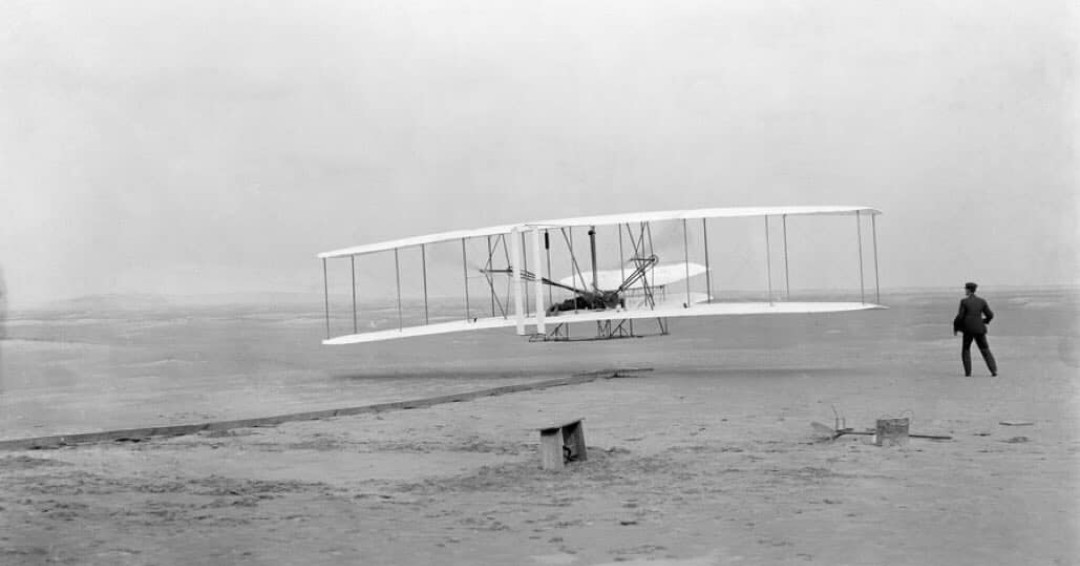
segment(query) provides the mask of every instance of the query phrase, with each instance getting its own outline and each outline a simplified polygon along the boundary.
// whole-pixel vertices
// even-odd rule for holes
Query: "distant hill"
[[[232,293],[223,293],[196,295],[172,295],[167,297],[170,303],[180,305],[207,306],[256,304],[261,305],[322,305],[324,301],[323,293],[277,292],[236,292]]]
[[[216,309],[224,307],[236,307],[253,310],[301,309],[322,312],[325,299],[322,293],[251,292],[247,293],[227,293],[196,295],[170,295],[146,293],[116,293],[89,295],[24,305],[9,310],[12,314],[29,313],[70,314],[93,313]],[[331,295],[331,302],[336,304],[351,302],[350,297]],[[370,309],[371,302],[361,300],[361,304]]]
[[[169,299],[161,295],[141,294],[111,294],[91,295],[54,301],[47,303],[43,303],[37,306],[37,310],[60,310],[71,311],[94,310],[139,310],[168,307],[172,304]]]

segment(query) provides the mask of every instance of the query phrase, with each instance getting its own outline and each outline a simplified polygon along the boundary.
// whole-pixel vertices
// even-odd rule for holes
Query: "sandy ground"
[[[592,346],[563,345],[560,361],[529,371],[514,367],[535,361],[550,345],[528,345],[485,360],[479,378],[457,382],[460,387],[501,384],[500,371],[516,383],[582,365],[653,362],[654,373],[418,409],[131,443],[0,453],[0,564],[634,564],[1080,564],[1080,408],[1073,322],[1048,329],[1035,324],[991,337],[1003,374],[991,379],[979,365],[974,378],[962,378],[948,321],[918,330],[941,305],[912,297],[885,313],[795,324],[795,336],[770,322],[744,323],[705,334],[685,325],[675,337],[623,341],[598,358]],[[584,417],[589,459],[557,472],[540,470],[536,426],[568,417]],[[879,417],[910,416],[912,433],[951,435],[949,442],[914,439],[905,447],[877,447],[861,436],[823,442],[810,423],[833,424],[835,407],[855,429],[870,428]],[[414,397],[436,378],[423,369],[397,380],[354,378],[325,389],[350,392],[343,406],[362,398]],[[1000,320],[1040,320],[1023,301],[1001,302]]]

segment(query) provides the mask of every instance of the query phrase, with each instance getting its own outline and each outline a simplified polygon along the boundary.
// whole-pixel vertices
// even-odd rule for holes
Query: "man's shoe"
[[[991,372],[992,377],[997,377],[997,372]]]

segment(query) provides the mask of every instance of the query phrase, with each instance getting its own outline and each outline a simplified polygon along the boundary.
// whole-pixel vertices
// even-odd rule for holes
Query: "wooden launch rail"
[[[149,427],[5,440],[0,441],[0,450],[27,450],[56,448],[73,445],[112,442],[137,442],[156,437],[171,437],[242,428],[272,426],[288,422],[318,420],[337,417],[430,407],[441,404],[469,401],[480,398],[568,385],[582,384],[597,380],[632,376],[637,373],[650,372],[653,368],[616,368],[574,374],[569,377],[499,387],[414,400],[296,413],[265,417],[165,426]]]

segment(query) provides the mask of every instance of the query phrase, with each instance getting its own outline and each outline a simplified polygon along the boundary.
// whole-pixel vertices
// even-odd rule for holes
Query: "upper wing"
[[[337,258],[362,255],[384,251],[389,251],[442,242],[508,234],[518,225],[503,225],[471,230],[459,230],[405,238],[357,246],[320,253],[316,256],[320,259]]]
[[[515,228],[526,230],[534,228],[557,227],[597,226],[616,224],[711,218],[728,218],[778,216],[855,214],[860,213],[875,215],[882,213],[878,209],[862,206],[791,206],[787,207],[749,207],[717,208],[631,213],[566,218],[497,226],[468,230],[459,230],[406,238],[340,249],[316,254],[321,259],[347,257],[447,241],[508,234]]]
[[[864,206],[789,206],[787,207],[749,207],[715,208],[646,212],[577,217],[526,223],[527,227],[561,227],[602,226],[615,224],[715,218],[733,218],[775,216],[830,215],[863,213],[873,215],[881,214],[880,210]]]

